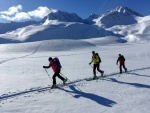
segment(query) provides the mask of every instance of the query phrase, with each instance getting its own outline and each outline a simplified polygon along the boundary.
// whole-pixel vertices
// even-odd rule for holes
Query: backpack
[[[58,58],[56,56],[53,60],[54,63],[58,69],[62,69],[60,68],[62,67],[60,62]]]
[[[125,59],[123,55],[122,56],[122,57],[125,62]]]
[[[98,53],[96,53],[96,57],[97,55],[99,59],[99,63],[101,63],[101,58],[100,58]]]

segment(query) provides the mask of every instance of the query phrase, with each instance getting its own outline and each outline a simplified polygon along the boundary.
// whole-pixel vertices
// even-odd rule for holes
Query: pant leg
[[[122,64],[120,64],[120,73],[122,73]]]
[[[93,67],[93,73],[95,77],[96,75],[96,64],[94,64]]]
[[[124,62],[123,67],[126,73],[127,69],[125,66],[125,64]]]
[[[56,84],[56,79],[57,73],[54,73],[53,78],[52,76],[53,81],[53,85]]]
[[[57,77],[60,78],[63,82],[65,80],[64,77],[62,77],[58,72]]]
[[[66,79],[60,75],[60,71],[62,70],[57,70],[56,75],[56,76],[62,80],[63,81]]]
[[[101,73],[104,71],[100,70],[100,63],[99,63],[95,65],[97,65],[97,70]]]

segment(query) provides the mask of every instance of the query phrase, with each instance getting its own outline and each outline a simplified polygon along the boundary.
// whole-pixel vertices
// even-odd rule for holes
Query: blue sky
[[[13,21],[23,21],[32,19],[39,20],[40,20],[49,13],[53,11],[60,10],[65,11],[71,13],[75,13],[84,19],[88,17],[89,15],[93,13],[98,14],[102,14],[119,6],[126,6],[133,10],[138,12],[145,16],[150,15],[150,7],[149,9],[150,0],[0,0],[0,23],[3,23]]]

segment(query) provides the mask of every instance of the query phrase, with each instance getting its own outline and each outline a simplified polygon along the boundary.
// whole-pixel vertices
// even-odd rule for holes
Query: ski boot
[[[104,77],[104,71],[101,71],[101,76]]]
[[[58,88],[56,84],[53,84],[51,88],[51,89]]]
[[[67,78],[63,80],[63,85],[65,85],[65,83],[66,83],[68,79]]]
[[[99,78],[95,75],[94,74],[93,80],[97,80]]]

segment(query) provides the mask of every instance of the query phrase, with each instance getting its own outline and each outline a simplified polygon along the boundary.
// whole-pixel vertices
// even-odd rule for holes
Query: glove
[[[43,68],[46,68],[46,66],[43,66]]]
[[[91,63],[88,64],[91,65]]]

